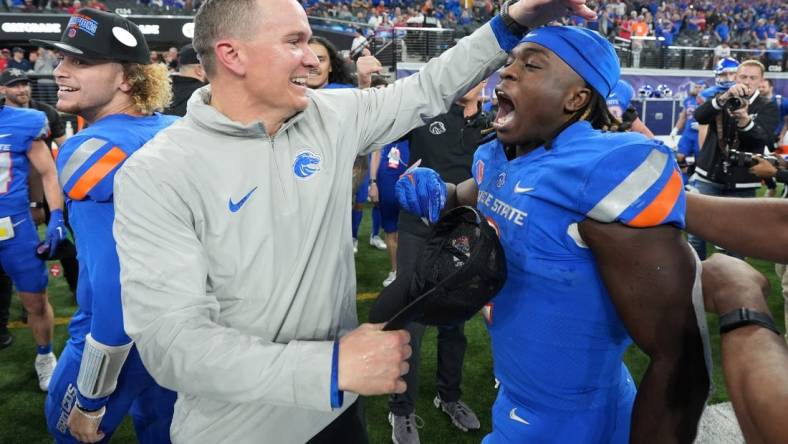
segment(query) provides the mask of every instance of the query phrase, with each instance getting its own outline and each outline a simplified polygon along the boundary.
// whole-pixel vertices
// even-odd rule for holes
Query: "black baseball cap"
[[[180,65],[201,64],[197,56],[197,53],[192,44],[187,44],[180,49],[179,54],[178,61]]]
[[[16,68],[9,68],[0,73],[0,86],[10,86],[16,83],[25,82],[30,82],[30,80],[27,76],[24,71]]]
[[[114,13],[106,12],[90,8],[81,8],[76,14],[71,16],[60,41],[41,40],[33,39],[31,43],[72,55],[89,59],[146,64],[150,64],[150,52],[144,36],[138,27],[131,21]]]
[[[374,323],[387,322],[383,330],[395,330],[403,328],[410,322],[418,322],[428,325],[451,326],[465,322],[484,307],[502,288],[506,279],[506,263],[503,249],[494,230],[479,211],[472,207],[457,207],[447,213],[436,223],[426,241],[415,268],[411,272],[400,275],[387,287],[382,290],[370,311],[369,321]]]

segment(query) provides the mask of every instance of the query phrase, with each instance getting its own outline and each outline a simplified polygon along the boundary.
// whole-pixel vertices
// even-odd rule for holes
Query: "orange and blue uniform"
[[[631,341],[604,285],[592,253],[579,235],[577,224],[587,218],[639,227],[669,224],[684,228],[685,202],[681,174],[670,150],[635,133],[608,133],[595,130],[584,120],[565,129],[553,142],[551,148],[541,147],[509,161],[500,142],[494,140],[478,149],[471,169],[479,189],[477,206],[497,230],[506,254],[508,273],[506,284],[485,312],[492,343],[494,371],[502,386],[493,409],[493,432],[484,439],[485,444],[508,442],[588,442],[627,443],[635,388],[621,357]]]
[[[113,179],[124,161],[162,129],[174,122],[178,118],[157,114],[141,117],[118,114],[105,117],[68,140],[61,148],[56,161],[60,183],[66,198],[72,227],[76,235],[80,278],[77,290],[78,308],[69,326],[70,337],[62,354],[51,383],[46,404],[48,426],[58,442],[76,442],[66,427],[68,415],[76,400],[85,408],[93,410],[106,406],[107,411],[99,429],[106,434],[106,442],[127,413],[131,414],[139,441],[145,443],[169,442],[169,433],[175,394],[158,386],[145,369],[135,346],[129,352],[113,393],[106,397],[94,399],[85,397],[76,387],[87,333],[99,343],[109,346],[120,346],[132,342],[124,330],[121,303],[119,262],[112,230],[115,214],[113,203]]]

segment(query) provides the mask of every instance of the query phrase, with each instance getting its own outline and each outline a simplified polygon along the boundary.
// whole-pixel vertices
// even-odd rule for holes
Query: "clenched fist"
[[[406,388],[406,384],[402,378],[409,370],[407,360],[411,355],[412,351],[409,344],[410,336],[406,330],[389,331],[383,332],[383,324],[363,324],[340,339],[339,346],[339,390],[349,391],[363,395],[376,395],[398,393],[403,393]]]
[[[358,87],[364,89],[371,86],[372,76],[373,73],[379,73],[382,69],[382,65],[378,59],[372,55],[370,51],[365,48],[362,53],[363,55],[357,59],[356,65],[358,80]]]

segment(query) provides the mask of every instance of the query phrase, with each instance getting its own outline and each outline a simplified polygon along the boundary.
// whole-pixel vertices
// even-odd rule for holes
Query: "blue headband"
[[[612,45],[599,34],[586,28],[571,26],[545,26],[532,31],[523,38],[520,43],[532,42],[549,49],[560,58],[603,97],[607,97],[620,77],[620,67],[619,60]]]

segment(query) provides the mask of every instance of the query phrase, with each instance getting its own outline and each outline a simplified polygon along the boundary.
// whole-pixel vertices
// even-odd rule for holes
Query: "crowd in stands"
[[[635,49],[644,39],[654,41],[656,46],[685,46],[715,48],[715,58],[708,57],[708,66],[721,57],[731,56],[741,60],[754,58],[759,59],[767,66],[781,63],[786,57],[785,52],[788,47],[788,7],[783,0],[731,0],[692,2],[688,0],[656,1],[605,0],[590,2],[590,6],[598,12],[597,21],[588,21],[580,17],[564,18],[562,24],[590,27],[622,45],[632,41]],[[498,10],[498,3],[490,0],[473,1],[407,0],[301,0],[311,17],[324,17],[358,23],[360,27],[386,32],[386,28],[409,27],[443,27],[458,30],[456,37],[461,37],[487,21]]]
[[[45,48],[37,48],[33,50],[26,50],[20,47],[0,48],[0,73],[6,69],[18,69],[28,74],[44,76],[51,75],[57,65],[58,61],[57,57],[53,51]],[[155,63],[162,63],[167,65],[169,71],[174,72],[178,69],[178,48],[172,47],[165,51],[151,51],[151,61]]]
[[[107,11],[108,7],[104,2],[96,0],[87,0],[83,1],[77,0],[2,0],[6,10],[13,12],[25,13],[40,12],[60,12],[72,14],[77,10],[81,8],[86,7]]]
[[[589,3],[598,12],[597,21],[587,21],[580,17],[564,18],[562,23],[589,27],[596,30],[621,45],[633,44],[632,49],[637,49],[642,41],[651,41],[652,46],[678,46],[711,48],[704,67],[708,68],[719,58],[731,56],[742,60],[755,58],[767,65],[784,65],[788,57],[788,8],[784,0],[704,0],[700,1],[680,0],[663,1],[651,0],[596,0]],[[466,35],[491,18],[498,10],[500,1],[488,0],[300,0],[309,15],[315,19],[331,19],[327,26],[346,31],[357,30],[366,35],[376,32],[380,35],[400,27],[426,27],[455,29],[455,39]],[[81,7],[154,13],[173,11],[190,14],[199,7],[201,0],[0,0],[8,10],[19,12],[41,11],[71,13]]]
[[[12,12],[35,12],[66,13],[70,14],[83,7],[88,7],[105,11],[126,10],[135,13],[159,13],[169,11],[178,11],[195,13],[201,3],[201,0],[109,0],[105,1],[91,0],[0,0],[0,6],[4,6],[5,10]]]

